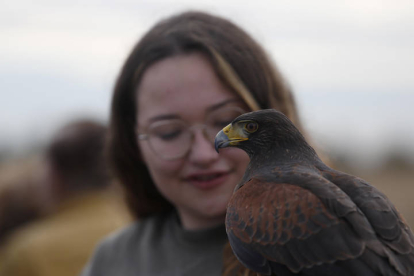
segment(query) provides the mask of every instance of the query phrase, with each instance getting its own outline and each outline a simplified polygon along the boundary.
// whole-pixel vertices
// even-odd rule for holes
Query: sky
[[[86,116],[107,122],[112,89],[121,66],[134,45],[147,30],[161,19],[185,10],[199,10],[226,17],[246,30],[265,48],[293,89],[305,128],[316,145],[328,152],[332,149],[353,157],[361,163],[375,163],[391,148],[397,148],[405,154],[414,156],[414,118],[412,110],[414,105],[414,0],[382,1],[378,0],[340,1],[319,0],[311,1],[234,1],[230,0],[212,1],[156,1],[125,0],[117,1],[39,1],[16,0],[0,2],[0,148],[16,154],[23,152],[34,144],[45,144],[58,127],[71,120]]]

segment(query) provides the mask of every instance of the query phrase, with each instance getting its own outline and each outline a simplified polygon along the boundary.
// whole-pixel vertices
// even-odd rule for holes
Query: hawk
[[[414,275],[414,236],[404,220],[390,201],[385,195],[362,179],[333,169],[324,164],[299,131],[288,118],[281,113],[270,109],[243,114],[217,134],[215,141],[216,150],[228,147],[236,147],[245,151],[251,159],[242,180],[236,187],[227,208],[226,221],[226,229],[230,244],[235,255],[244,266],[260,274],[267,275],[337,275]]]

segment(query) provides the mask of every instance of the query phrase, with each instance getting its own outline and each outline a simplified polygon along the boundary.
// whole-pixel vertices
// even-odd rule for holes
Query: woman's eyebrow
[[[208,108],[207,109],[208,112],[210,112],[218,109],[230,103],[237,102],[243,102],[240,99],[236,98],[233,98],[226,100],[220,103],[214,105]]]
[[[162,115],[155,116],[149,119],[149,123],[152,123],[158,121],[165,120],[180,119],[180,116],[173,114],[160,114]]]
[[[174,114],[162,114],[150,118],[149,121],[150,124],[154,122],[164,120],[180,119],[182,118],[178,115]],[[230,103],[237,102],[243,102],[239,99],[235,98],[232,98],[216,104],[215,104],[207,108],[208,113],[209,112],[219,109],[224,106]]]

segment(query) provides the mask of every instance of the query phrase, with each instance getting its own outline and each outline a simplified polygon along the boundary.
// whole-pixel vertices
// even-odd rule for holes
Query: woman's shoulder
[[[159,214],[134,222],[122,229],[109,235],[98,245],[92,258],[83,272],[82,276],[107,275],[131,275],[132,271],[131,264],[137,264],[136,256],[143,255],[138,253],[148,250],[153,242],[160,239],[168,229],[166,228],[171,214]],[[123,273],[119,274],[120,270]]]

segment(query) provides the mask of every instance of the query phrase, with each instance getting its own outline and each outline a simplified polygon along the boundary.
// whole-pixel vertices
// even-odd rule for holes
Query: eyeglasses
[[[205,136],[213,145],[216,134],[223,128],[232,122],[237,117],[245,112],[244,110],[238,107],[225,107],[211,112],[207,117],[204,124],[198,124],[190,126],[184,120],[178,119],[165,120],[152,123],[148,128],[146,133],[138,133],[138,140],[147,140],[152,151],[160,157],[166,160],[173,160],[181,158],[188,154],[192,145],[194,137],[194,131],[197,129],[202,129]]]

